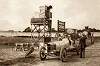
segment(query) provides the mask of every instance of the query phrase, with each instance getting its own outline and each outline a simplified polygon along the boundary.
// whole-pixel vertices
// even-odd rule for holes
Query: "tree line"
[[[100,30],[95,28],[89,28],[87,29],[91,32],[100,32]],[[25,28],[23,32],[31,32],[31,28],[30,27],[26,27],[28,28]],[[57,32],[57,30],[55,28],[51,28],[51,32]],[[79,29],[76,31],[81,32],[85,30],[86,29]],[[43,29],[38,29],[38,30],[34,32],[38,32],[42,30]]]

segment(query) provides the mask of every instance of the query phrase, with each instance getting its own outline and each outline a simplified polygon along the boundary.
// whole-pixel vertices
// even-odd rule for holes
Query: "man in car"
[[[62,37],[60,33],[58,36],[58,41],[62,41]]]

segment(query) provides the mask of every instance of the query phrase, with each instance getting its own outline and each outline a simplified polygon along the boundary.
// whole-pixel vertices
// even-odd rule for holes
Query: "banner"
[[[31,18],[31,24],[39,24],[40,22],[40,24],[45,22],[45,18]]]

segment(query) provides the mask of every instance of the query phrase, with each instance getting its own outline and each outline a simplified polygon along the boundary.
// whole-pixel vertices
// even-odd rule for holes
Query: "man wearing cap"
[[[86,39],[87,39],[84,33],[83,33],[81,37],[80,38],[79,45],[80,43],[80,58],[85,58],[85,51],[86,43]]]

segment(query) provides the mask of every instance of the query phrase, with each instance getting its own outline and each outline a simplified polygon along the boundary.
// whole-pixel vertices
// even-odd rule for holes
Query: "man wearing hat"
[[[86,39],[87,39],[84,33],[83,32],[80,38],[79,45],[80,43],[80,58],[85,58],[85,51],[86,43]]]

